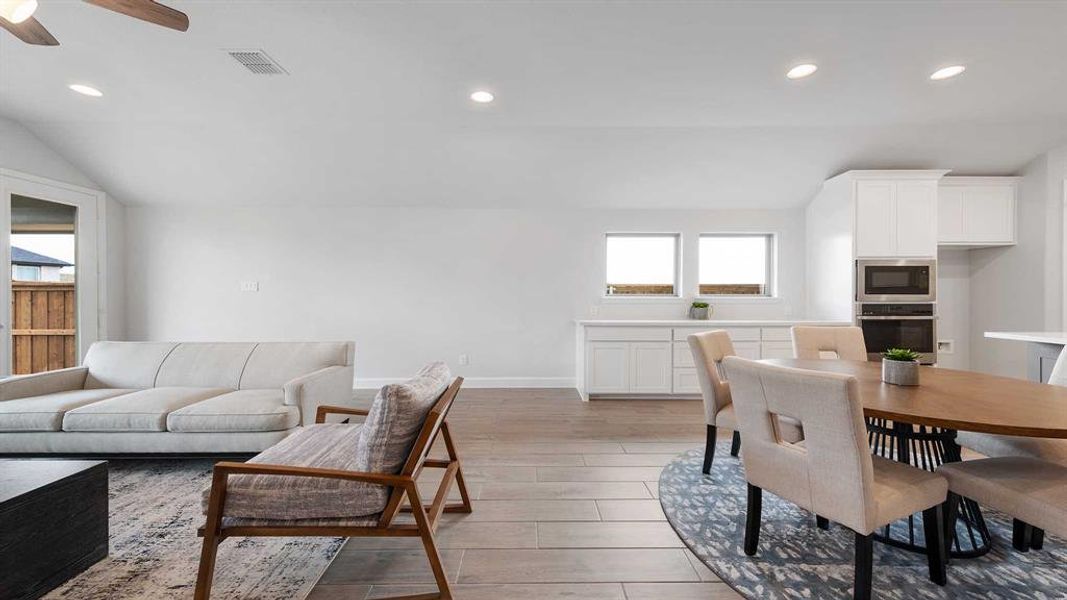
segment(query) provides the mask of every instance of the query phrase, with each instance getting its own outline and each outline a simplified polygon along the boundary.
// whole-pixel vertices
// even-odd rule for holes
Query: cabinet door
[[[1014,243],[1014,214],[1015,200],[1013,187],[1001,185],[975,186],[962,187],[962,228],[966,241],[976,243]]]
[[[938,215],[937,219],[938,235],[938,242],[945,243],[957,243],[964,242],[963,219],[963,208],[964,188],[960,186],[943,186],[938,189]]]
[[[630,355],[630,344],[623,342],[588,342],[586,349],[586,393],[625,393],[629,391]]]
[[[761,342],[736,342],[733,344],[737,356],[749,359],[756,360],[761,358]]]
[[[856,184],[855,247],[857,257],[890,257],[895,256],[893,224],[894,220],[893,183],[880,181],[860,181]]]
[[[632,342],[630,346],[629,371],[629,391],[633,393],[670,393],[672,386],[672,375],[671,344],[667,342]]]
[[[675,394],[700,394],[701,391],[697,374],[695,368],[675,368],[674,373],[672,391]]]
[[[932,257],[937,255],[937,183],[932,181],[908,181],[895,184],[895,220],[896,256],[913,256]]]
[[[775,341],[761,343],[761,358],[765,359],[782,358],[794,358],[792,342]]]

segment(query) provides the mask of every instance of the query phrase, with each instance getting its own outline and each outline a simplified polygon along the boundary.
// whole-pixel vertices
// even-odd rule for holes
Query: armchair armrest
[[[320,405],[317,407],[315,423],[324,423],[327,415],[332,414],[363,416],[369,416],[369,410],[336,406]]]
[[[353,386],[353,366],[331,366],[294,379],[283,385],[284,404],[300,407],[302,425],[312,424],[317,418],[317,407],[321,405],[341,405],[352,402]]]
[[[88,371],[88,367],[80,366],[28,375],[11,377],[0,381],[0,401],[10,400],[74,390],[83,389]]]
[[[409,476],[389,474],[308,467],[259,463],[250,463],[228,462],[223,461],[215,464],[213,473],[218,477],[227,477],[232,474],[269,475],[304,477],[312,477],[362,482],[386,486],[405,487],[414,483],[414,478]]]

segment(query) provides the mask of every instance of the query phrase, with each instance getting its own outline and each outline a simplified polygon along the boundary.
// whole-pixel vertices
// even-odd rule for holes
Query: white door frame
[[[77,207],[76,219],[77,319],[76,335],[79,364],[92,343],[106,337],[106,308],[107,304],[105,279],[106,265],[106,194],[102,191],[57,181],[8,169],[0,169],[0,267],[10,265],[11,194],[23,195]],[[2,330],[0,349],[0,376],[10,375],[12,362],[11,332],[11,268],[7,266],[0,277],[0,324]]]

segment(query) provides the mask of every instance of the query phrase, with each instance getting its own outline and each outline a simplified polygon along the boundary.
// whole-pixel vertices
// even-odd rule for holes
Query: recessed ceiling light
[[[965,71],[966,67],[962,65],[954,65],[939,69],[930,75],[930,80],[942,80],[954,77],[960,75]]]
[[[91,86],[80,84],[72,84],[68,87],[74,91],[81,94],[92,97],[100,97],[104,94],[99,90]]]
[[[474,92],[470,95],[470,99],[475,102],[484,104],[492,102],[495,98],[494,94],[488,91],[483,90],[479,90]]]
[[[38,6],[37,0],[0,0],[0,17],[14,24],[20,23],[30,18],[34,13]]]
[[[799,79],[807,77],[813,74],[818,70],[818,66],[814,64],[806,63],[797,65],[790,69],[787,73],[787,78],[792,79]]]

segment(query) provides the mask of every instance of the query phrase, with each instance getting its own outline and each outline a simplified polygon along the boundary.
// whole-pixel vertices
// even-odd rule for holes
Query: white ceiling
[[[40,0],[39,18],[63,44],[57,48],[29,47],[0,30],[0,114],[21,122],[115,196],[128,203],[289,203],[481,207],[770,207],[801,205],[823,179],[850,168],[949,168],[965,174],[1010,174],[1042,151],[1067,141],[1067,2],[595,2],[414,2],[169,0],[192,19],[189,33],[175,33],[72,0]],[[262,48],[292,74],[280,77],[253,76],[222,52],[232,48]],[[810,80],[787,81],[784,71],[804,60],[821,65]],[[929,72],[955,62],[969,66],[965,75],[932,83]],[[91,83],[106,92],[102,99],[84,98],[65,89],[72,82]],[[473,105],[466,96],[479,86],[493,90],[498,100],[490,106]]]

